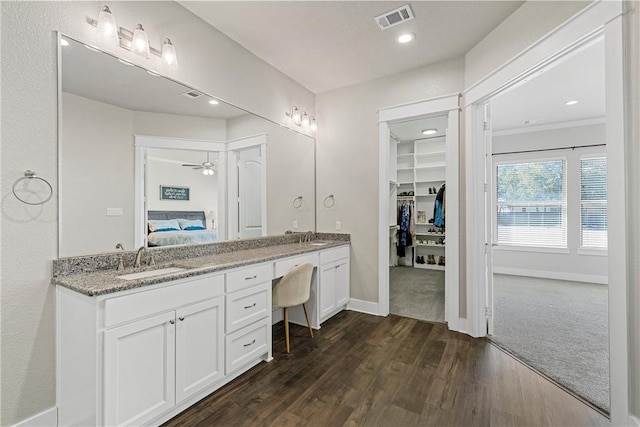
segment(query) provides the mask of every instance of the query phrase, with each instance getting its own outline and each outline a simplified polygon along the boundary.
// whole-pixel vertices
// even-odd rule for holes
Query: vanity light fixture
[[[97,27],[97,31],[100,36],[106,39],[117,39],[117,27],[114,15],[111,12],[108,6],[104,5],[101,9],[98,16]]]
[[[175,48],[171,42],[170,38],[166,38],[163,45],[162,52],[162,59],[170,68],[174,69],[178,69],[178,62]]]
[[[108,6],[104,5],[101,9],[98,16],[98,20],[88,18],[87,21],[93,26],[97,28],[98,35],[102,38],[109,38],[113,37],[118,40],[121,47],[145,58],[149,58],[151,53],[160,57],[169,68],[174,69],[178,69],[178,61],[175,47],[169,38],[165,38],[163,43],[162,50],[155,49],[150,44],[148,35],[141,24],[138,24],[133,31],[123,27],[117,27],[114,16],[110,11]]]
[[[422,131],[423,136],[424,135],[433,135],[437,133],[437,129],[426,129]]]
[[[317,129],[317,125],[315,117],[310,116],[304,111],[300,111],[296,105],[289,111],[285,112],[286,116],[291,118],[291,121],[297,126],[301,126],[306,130],[310,130],[315,132]]]
[[[576,100],[570,100],[565,103],[565,105],[570,106],[574,105],[580,102]]]
[[[138,24],[133,32],[132,41],[131,40],[132,47],[132,51],[136,54],[145,58],[149,58],[150,52],[150,48],[148,36],[142,25],[143,24]]]

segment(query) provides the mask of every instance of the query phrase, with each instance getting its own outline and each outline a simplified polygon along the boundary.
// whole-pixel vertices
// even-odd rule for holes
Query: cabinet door
[[[176,404],[180,403],[187,398],[219,380],[224,374],[224,315],[224,296],[191,305],[176,311],[177,324],[176,339]]]
[[[336,307],[341,307],[348,303],[350,295],[350,266],[348,260],[343,260],[339,261],[335,267],[335,276],[336,298]]]
[[[330,263],[325,265],[321,266],[321,271],[319,287],[320,301],[320,319],[322,321],[332,314],[336,307],[336,263]]]
[[[166,313],[118,327],[104,332],[104,425],[111,426],[141,425],[173,407],[175,399],[174,391],[175,347],[175,312]]]

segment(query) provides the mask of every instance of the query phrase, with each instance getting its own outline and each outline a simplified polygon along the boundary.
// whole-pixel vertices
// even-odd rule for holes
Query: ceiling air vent
[[[189,98],[194,99],[199,97],[203,95],[203,93],[201,93],[195,90],[191,90],[181,94]]]
[[[385,30],[391,27],[414,18],[412,11],[409,5],[406,5],[399,8],[383,14],[375,18],[376,23],[378,24],[381,30]]]

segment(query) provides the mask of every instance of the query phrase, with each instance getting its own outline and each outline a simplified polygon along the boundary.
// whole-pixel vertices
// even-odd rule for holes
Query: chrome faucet
[[[143,246],[141,246],[138,250],[136,256],[133,268],[137,268],[141,267],[141,263],[142,253],[147,249]]]
[[[118,271],[124,270],[123,256],[121,255],[120,254],[118,265],[116,269]],[[121,249],[119,250],[125,251],[125,250],[122,244],[117,242],[116,249]]]

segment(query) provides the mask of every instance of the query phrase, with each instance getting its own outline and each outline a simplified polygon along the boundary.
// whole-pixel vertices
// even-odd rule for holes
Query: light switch
[[[109,216],[123,216],[123,208],[115,208],[111,207],[110,209],[109,206],[106,210],[106,215]]]
[[[341,230],[342,226],[341,225],[341,221],[336,221],[336,230]]]

